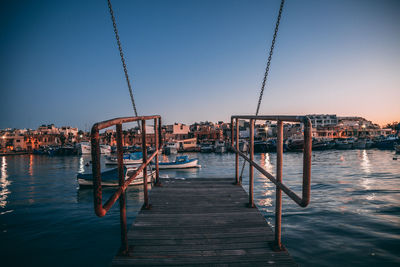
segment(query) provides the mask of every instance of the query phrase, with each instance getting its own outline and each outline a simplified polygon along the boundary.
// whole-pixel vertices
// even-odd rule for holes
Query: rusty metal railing
[[[231,144],[232,148],[236,154],[235,176],[236,180],[236,184],[240,185],[239,176],[239,155],[250,163],[249,172],[249,206],[254,207],[253,189],[254,187],[254,168],[267,177],[270,181],[276,185],[275,224],[275,238],[274,245],[275,249],[280,250],[284,249],[281,243],[281,227],[282,205],[282,191],[286,193],[289,197],[301,207],[305,207],[309,204],[310,198],[311,176],[312,139],[312,127],[310,119],[305,116],[239,116],[231,116]],[[302,122],[304,125],[304,138],[303,161],[303,173],[302,196],[301,198],[294,192],[282,183],[283,140],[283,122]],[[276,178],[272,175],[254,161],[254,125],[256,120],[262,120],[277,121],[277,157]],[[250,120],[250,132],[249,157],[244,153],[239,150],[239,119]]]
[[[119,198],[120,208],[121,242],[121,252],[125,255],[128,251],[127,227],[126,214],[126,190],[129,184],[136,178],[139,173],[143,171],[144,201],[143,208],[148,209],[150,206],[148,198],[147,171],[147,167],[155,157],[156,177],[155,185],[160,185],[159,173],[158,154],[162,146],[161,118],[158,114],[153,116],[129,117],[118,118],[105,121],[94,124],[91,131],[91,146],[94,195],[94,207],[96,215],[100,217],[104,216]],[[102,188],[101,179],[100,156],[99,130],[116,125],[117,148],[118,170],[119,186],[116,192],[102,205]],[[122,124],[141,120],[142,148],[143,162],[139,167],[129,178],[125,180],[123,164],[123,143]],[[147,157],[146,132],[146,120],[151,120],[154,119],[155,147],[155,152],[149,157]]]

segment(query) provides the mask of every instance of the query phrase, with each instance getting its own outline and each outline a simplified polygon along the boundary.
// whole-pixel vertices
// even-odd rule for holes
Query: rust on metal
[[[311,171],[312,149],[312,127],[311,120],[306,116],[262,116],[236,115],[231,117],[231,122],[236,121],[236,135],[232,134],[232,139],[236,136],[236,146],[233,146],[234,142],[235,141],[231,140],[232,149],[236,154],[236,163],[235,167],[236,176],[236,180],[238,179],[239,155],[250,164],[249,183],[249,205],[253,204],[253,177],[254,175],[252,171],[253,167],[266,177],[273,183],[276,185],[276,196],[275,219],[275,240],[274,247],[278,250],[284,250],[281,240],[282,191],[301,207],[305,207],[310,203],[311,185]],[[302,122],[304,125],[304,140],[303,163],[302,197],[301,198],[294,192],[282,183],[283,148],[283,121],[294,122]],[[254,161],[254,120],[264,120],[277,121],[278,130],[277,137],[277,173],[276,178],[268,172]],[[238,123],[239,119],[250,120],[250,153],[249,157],[244,153],[239,150],[239,132]]]
[[[121,242],[121,250],[122,254],[126,254],[128,251],[127,224],[126,215],[126,194],[125,192],[130,183],[143,171],[144,180],[145,206],[149,206],[147,187],[146,168],[158,154],[162,146],[161,123],[161,118],[158,114],[153,116],[129,117],[117,118],[97,123],[92,126],[91,133],[91,146],[92,164],[94,195],[94,207],[96,215],[100,217],[104,216],[119,198],[120,206]],[[102,188],[101,179],[99,130],[113,126],[116,125],[117,141],[118,175],[119,187],[105,203],[103,206],[102,202]],[[142,121],[142,138],[143,162],[125,181],[125,177],[123,163],[123,147],[122,124],[136,121]],[[145,120],[150,120],[154,118],[155,124],[155,137],[156,141],[155,152],[149,157],[147,157],[146,136]],[[157,179],[159,179],[159,169],[157,163],[156,166]],[[156,161],[158,164],[158,159],[156,157]],[[156,122],[157,118],[159,123]]]
[[[240,154],[236,153],[235,162],[236,162],[235,166],[235,170],[236,184],[239,185],[241,184],[241,182],[239,178],[239,155]],[[236,126],[235,124],[236,132],[236,150],[239,151],[239,120],[240,119],[236,118]]]
[[[276,185],[276,192],[275,215],[275,243],[274,245],[275,249],[280,250],[282,249],[281,238],[281,227],[282,205],[282,192],[280,188]],[[277,123],[277,158],[276,175],[276,179],[278,183],[282,183],[282,175],[283,153],[283,123],[280,119]]]
[[[254,193],[253,195],[254,189],[254,168],[251,164],[249,167],[249,207],[254,207]],[[250,119],[250,137],[249,135],[250,143],[249,149],[250,159],[252,161],[254,161],[254,119]]]
[[[146,135],[146,121],[144,120],[142,120],[142,146],[143,164],[141,165],[145,165],[146,164],[147,156]],[[147,178],[147,170],[146,166],[143,170],[143,176],[144,204],[144,208],[148,209],[149,207],[148,193]]]

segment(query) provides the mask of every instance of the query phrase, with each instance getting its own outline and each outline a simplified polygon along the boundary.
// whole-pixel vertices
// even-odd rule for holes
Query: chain
[[[266,67],[264,76],[262,84],[259,98],[256,111],[256,117],[259,113],[259,111],[263,96],[266,83],[269,72],[271,62],[276,39],[279,28],[280,21],[283,8],[285,0],[281,0],[280,8],[279,11],[276,23],[273,37],[270,49]],[[240,177],[240,182],[241,182],[243,174],[244,169],[246,164],[246,161],[244,161],[243,164]],[[246,155],[248,153],[248,149],[247,151]]]
[[[130,82],[130,80],[128,74],[127,67],[125,61],[124,56],[121,45],[117,27],[115,18],[114,14],[110,0],[107,0],[108,2],[109,11],[111,16],[112,21],[115,35],[118,46],[122,64],[123,66],[124,71],[126,80],[128,87],[130,95],[131,101],[135,115],[136,116],[138,116],[136,107]]]

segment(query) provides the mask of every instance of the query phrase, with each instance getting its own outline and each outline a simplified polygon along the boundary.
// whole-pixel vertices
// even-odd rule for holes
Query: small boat
[[[175,169],[194,168],[198,168],[202,166],[198,165],[198,160],[197,158],[193,159],[189,159],[188,156],[177,156],[175,161],[173,162],[159,162],[159,169]],[[153,161],[152,164],[155,164]]]
[[[382,138],[375,143],[375,146],[379,149],[386,149],[393,150],[395,146],[398,143],[399,139],[397,135],[392,134]]]
[[[102,186],[119,186],[118,175],[118,168],[114,168],[101,172]],[[78,184],[82,187],[89,186],[93,186],[93,177],[92,173],[78,173],[77,178]],[[143,171],[128,185],[139,185],[143,184]],[[128,168],[124,166],[125,176],[125,180],[129,178],[138,168],[132,167]],[[150,183],[152,182],[152,178],[155,177],[155,171],[147,170],[147,182]]]
[[[90,142],[82,142],[78,144],[78,153],[81,154],[91,154],[91,146]],[[111,147],[111,146],[102,144],[104,145],[100,145],[100,153],[103,154],[110,154],[112,150]]]
[[[358,138],[358,139],[354,141],[353,147],[356,149],[366,149],[367,143],[367,139],[363,138]]]
[[[215,144],[215,153],[225,153],[226,151],[225,142],[223,141],[216,141]]]
[[[139,164],[143,163],[143,156],[142,152],[133,152],[135,153],[124,154],[123,157],[123,161],[124,165],[132,165]],[[114,156],[112,158],[111,156],[106,158],[105,163],[107,165],[118,165],[118,158]]]
[[[167,142],[164,147],[164,154],[166,155],[177,154],[178,150],[178,146],[177,143],[173,142]]]
[[[201,143],[200,148],[200,152],[204,153],[208,153],[213,152],[214,148],[213,148],[212,144],[207,142],[208,143]]]
[[[352,142],[349,142],[349,140],[345,138],[339,138],[335,140],[335,148],[338,149],[351,149],[353,144]]]

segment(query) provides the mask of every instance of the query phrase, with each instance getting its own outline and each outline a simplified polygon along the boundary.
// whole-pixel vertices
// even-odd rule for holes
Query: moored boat
[[[133,152],[135,153],[124,154],[123,157],[123,161],[124,165],[132,165],[139,164],[143,163],[143,156],[142,152]],[[106,158],[105,163],[107,165],[118,165],[118,158],[115,156],[111,157],[111,156]]]
[[[345,138],[339,138],[335,140],[335,148],[338,149],[351,149],[353,144],[354,143],[349,142],[349,140]]]
[[[79,143],[77,147],[78,147],[78,153],[81,154],[91,154],[91,146],[90,142],[82,142],[80,143]],[[111,147],[112,146],[102,144],[101,146],[100,144],[100,153],[103,154],[110,154],[112,150]]]
[[[214,149],[216,154],[217,153],[225,153],[226,151],[225,142],[223,141],[216,141],[215,144]]]
[[[386,137],[382,138],[375,143],[375,146],[379,149],[387,149],[391,150],[395,148],[395,145],[397,145],[399,141],[399,140],[398,136],[394,135],[389,135]]]
[[[119,186],[118,173],[118,168],[114,168],[101,172],[102,186]],[[84,187],[93,186],[93,173],[77,173],[77,180],[80,187]],[[139,185],[143,184],[143,171],[141,171],[135,179],[129,184],[130,186],[135,185]],[[124,167],[125,175],[125,181],[136,172],[137,168],[131,167],[130,168]],[[151,183],[153,178],[155,177],[155,171],[147,170],[147,183]]]
[[[171,162],[159,162],[159,169],[175,169],[194,168],[198,168],[202,166],[200,165],[198,165],[198,160],[197,158],[193,159],[189,159],[189,157],[187,156],[177,156],[175,161]],[[155,164],[153,161],[152,164]]]
[[[200,148],[200,152],[204,153],[208,153],[213,152],[214,148],[213,148],[212,144],[207,142],[208,143],[201,143]]]

